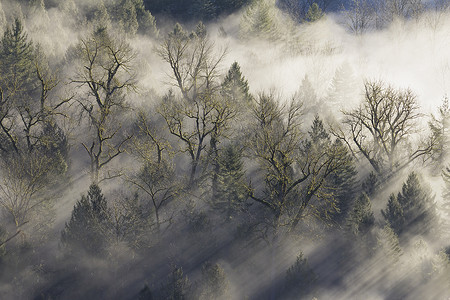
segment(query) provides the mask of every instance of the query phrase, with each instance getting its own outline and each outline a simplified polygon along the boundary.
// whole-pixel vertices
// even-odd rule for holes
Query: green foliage
[[[388,201],[387,205],[386,210],[382,210],[382,214],[385,219],[388,223],[391,229],[393,229],[397,234],[404,230],[404,227],[406,222],[402,206],[399,202],[397,197],[393,194],[391,194]]]
[[[32,42],[28,40],[27,34],[24,32],[21,20],[16,18],[13,25],[6,29],[1,40],[0,59],[0,77],[2,86],[11,94],[16,95],[20,98],[35,90],[37,83],[33,77],[34,66],[33,62],[34,58],[34,48]]]
[[[401,193],[400,191],[397,197],[391,195],[385,211],[382,211],[384,217],[395,233],[400,236],[405,233],[418,234],[428,234],[437,230],[437,222],[436,204],[429,188],[420,184],[419,176],[413,172],[409,174],[407,181],[403,184]]]
[[[286,296],[290,295],[291,297],[300,298],[304,297],[308,295],[313,291],[315,283],[317,282],[317,276],[314,272],[309,266],[306,257],[305,259],[301,251],[296,259],[295,263],[287,270],[284,283],[284,295]]]
[[[114,202],[112,206],[111,219],[115,237],[117,241],[123,241],[132,249],[140,249],[150,247],[152,235],[148,232],[151,227],[149,212],[145,205],[141,204],[137,194],[132,197],[122,197]]]
[[[81,200],[77,201],[72,212],[71,219],[65,226],[62,232],[61,241],[69,250],[74,252],[83,250],[92,255],[104,255],[110,236],[111,231],[110,220],[111,216],[107,206],[107,202],[97,184],[92,184],[89,189],[87,196],[82,196]]]
[[[317,3],[312,3],[312,4],[309,8],[305,18],[306,23],[307,22],[315,22],[321,19],[324,15],[324,14],[320,8]]]
[[[242,37],[246,39],[251,38],[258,38],[270,40],[275,40],[279,38],[279,33],[277,21],[277,12],[275,7],[273,1],[269,0],[256,0],[251,3],[246,9],[245,13],[242,17],[240,25],[241,33]]]
[[[232,219],[236,212],[241,211],[243,208],[244,201],[246,200],[247,192],[243,181],[244,175],[243,165],[241,159],[241,150],[236,146],[231,144],[224,147],[226,148],[220,152],[222,153],[219,157],[219,171],[217,175],[217,186],[212,203],[213,207],[222,211],[226,214],[226,219]]]
[[[209,262],[207,262],[202,265],[202,275],[200,283],[199,299],[209,300],[210,299],[225,299],[228,288],[228,283],[224,269],[220,265],[216,264],[212,264]]]
[[[377,175],[373,172],[371,172],[362,183],[362,189],[369,197],[374,196],[377,191],[378,187],[378,180]]]
[[[242,74],[238,63],[234,62],[231,66],[222,84],[222,96],[226,99],[224,100],[234,103],[247,105],[252,101],[252,97],[249,92],[248,82]]]
[[[155,15],[166,15],[178,20],[182,20],[197,21],[202,20],[206,21],[212,19],[216,16],[233,13],[253,1],[251,0],[145,0],[146,7]]]
[[[450,143],[450,109],[448,97],[444,97],[442,105],[438,107],[438,116],[432,115],[432,119],[429,123],[429,127],[432,133],[435,144],[432,155],[432,160],[437,172],[443,169],[443,166],[446,165],[450,151],[449,147]]]
[[[403,252],[400,246],[398,238],[395,232],[387,224],[383,229],[379,231],[377,236],[378,246],[388,263],[386,264],[389,265],[394,264],[398,262],[403,253]]]
[[[167,282],[162,288],[161,293],[162,299],[173,300],[184,300],[188,298],[191,293],[191,284],[187,276],[183,275],[183,269],[180,267],[174,266],[171,271],[170,275],[168,277]]]
[[[347,219],[347,225],[350,232],[354,235],[358,236],[367,234],[373,228],[375,224],[375,220],[372,209],[371,201],[367,194],[364,193],[355,201],[353,209],[350,213]]]
[[[218,9],[215,3],[217,1],[207,0],[194,0],[192,5],[190,8],[190,15],[191,15],[193,19],[206,20],[210,20],[215,18],[216,17],[217,9]]]

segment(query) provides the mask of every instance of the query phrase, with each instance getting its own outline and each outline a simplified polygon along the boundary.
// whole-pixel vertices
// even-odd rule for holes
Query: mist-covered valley
[[[0,299],[447,299],[450,295],[450,113],[450,15],[448,3],[442,1],[386,0],[369,1],[227,0],[166,1],[146,0],[33,0],[0,1]]]

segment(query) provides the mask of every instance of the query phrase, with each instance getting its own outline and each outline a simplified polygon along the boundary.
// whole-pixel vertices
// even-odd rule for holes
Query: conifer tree
[[[273,0],[256,0],[251,3],[247,8],[241,20],[241,25],[240,23],[242,37],[247,38],[260,38],[273,41],[279,39],[279,31],[277,21],[277,13],[274,2]]]
[[[347,220],[347,225],[351,233],[357,236],[360,235],[364,235],[370,231],[375,224],[375,220],[372,209],[371,201],[367,194],[364,193],[355,201],[354,206],[352,211],[351,211]]]
[[[320,8],[317,3],[312,3],[312,4],[309,8],[305,18],[306,23],[307,22],[315,22],[321,19],[324,15],[324,14]]]
[[[194,0],[191,6],[190,13],[190,15],[196,19],[206,21],[210,20],[215,18],[217,14],[217,10],[216,1],[206,0]]]
[[[181,267],[174,266],[171,271],[168,277],[167,282],[162,288],[161,295],[163,298],[161,299],[174,300],[183,300],[188,298],[191,292],[191,284],[187,276],[185,276]]]
[[[450,107],[448,98],[444,97],[442,105],[439,107],[437,116],[432,115],[432,120],[429,122],[429,126],[432,132],[433,137],[435,141],[435,146],[433,150],[432,157],[433,163],[435,167],[437,172],[440,172],[446,164],[450,153],[449,144],[450,146]]]
[[[438,230],[438,225],[436,209],[436,204],[430,190],[422,185],[417,174],[413,172],[409,174],[407,181],[403,184],[401,193],[399,191],[397,198],[392,194],[388,202],[386,211],[382,211],[383,215],[394,231],[394,232],[400,236],[406,233],[417,234],[428,234],[434,231]]]
[[[246,199],[246,189],[243,181],[244,177],[243,165],[241,159],[241,153],[239,148],[234,145],[227,145],[219,158],[219,171],[217,175],[217,187],[213,196],[212,205],[226,214],[227,219],[231,219],[236,211],[242,210],[244,202]]]
[[[216,299],[225,299],[228,288],[228,283],[224,269],[218,264],[214,264],[207,262],[202,265],[202,276],[200,284],[200,290],[198,297],[203,300]]]
[[[62,243],[72,251],[83,250],[92,255],[100,255],[104,253],[110,233],[110,213],[108,209],[106,200],[103,195],[100,188],[96,184],[92,184],[89,189],[87,196],[83,196],[75,205],[69,222],[65,226],[61,238]]]
[[[402,247],[401,249],[398,238],[395,232],[388,225],[384,225],[386,226],[378,232],[377,236],[378,246],[384,255],[387,260],[387,265],[396,264],[399,260],[403,253]]]
[[[284,283],[283,296],[289,298],[291,297],[300,298],[304,297],[311,293],[317,280],[317,276],[314,271],[310,268],[308,263],[302,252],[300,252],[296,259],[295,263],[287,270]]]
[[[225,101],[229,101],[233,103],[249,104],[252,100],[252,96],[250,95],[249,90],[248,82],[242,74],[240,69],[240,65],[235,61],[231,66],[222,84],[222,95],[225,99]]]
[[[363,182],[362,185],[362,189],[369,197],[374,196],[378,188],[378,179],[375,173],[373,172],[371,172]]]
[[[393,231],[398,234],[401,233],[404,228],[406,222],[403,209],[397,198],[394,194],[391,194],[388,201],[387,205],[386,210],[382,210],[382,214],[385,219]]]
[[[441,206],[441,209],[445,216],[444,227],[445,228],[443,228],[446,233],[450,233],[450,168],[448,165],[442,172],[442,177],[444,181],[443,200],[443,202]]]

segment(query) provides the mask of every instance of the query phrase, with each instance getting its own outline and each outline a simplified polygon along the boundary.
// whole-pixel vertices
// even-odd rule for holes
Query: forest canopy
[[[373,1],[245,0],[107,0],[89,1],[24,0],[0,2],[0,299],[442,299],[450,294],[450,134],[448,25],[448,2],[380,0]]]

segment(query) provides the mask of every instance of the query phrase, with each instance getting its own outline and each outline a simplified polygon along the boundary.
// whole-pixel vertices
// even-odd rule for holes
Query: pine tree
[[[401,256],[402,256],[403,252],[400,246],[398,238],[395,232],[387,224],[383,229],[379,231],[377,236],[378,246],[384,255],[387,260],[387,265],[395,264],[399,261]]]
[[[375,173],[373,172],[371,172],[363,182],[362,185],[362,189],[369,197],[374,196],[377,191],[378,187],[378,179]]]
[[[443,205],[442,203],[441,208],[446,217],[444,221],[444,230],[448,233],[450,233],[450,168],[448,165],[442,172],[442,177],[444,181],[443,201]]]
[[[279,39],[279,34],[277,20],[277,15],[275,5],[273,0],[256,0],[251,3],[247,8],[241,20],[241,25],[240,23],[242,38],[260,38],[273,41]]]
[[[196,19],[206,21],[213,19],[217,16],[217,11],[218,9],[215,3],[215,1],[207,0],[194,0],[192,5],[191,6],[190,12],[189,14]]]
[[[317,3],[312,3],[312,4],[309,8],[305,18],[306,23],[307,22],[315,22],[321,19],[324,15],[324,14],[320,8]]]
[[[413,172],[409,174],[407,181],[402,185],[402,190],[397,197],[391,195],[390,199],[389,199],[386,211],[382,211],[383,215],[394,231],[400,236],[406,233],[417,234],[428,234],[434,231],[438,230],[438,225],[436,208],[436,204],[429,188],[421,186],[417,173]]]
[[[327,97],[327,104],[329,108],[333,111],[340,109],[350,109],[357,100],[359,95],[358,91],[355,87],[358,83],[354,75],[351,65],[348,63],[344,63],[336,69],[335,73],[332,79],[331,83]]]
[[[107,203],[100,189],[96,184],[92,184],[89,189],[87,196],[83,196],[75,205],[70,220],[66,225],[62,233],[61,242],[71,251],[83,250],[92,255],[103,255],[106,248],[110,233],[110,213],[107,207]]]
[[[244,173],[241,158],[241,152],[238,147],[230,144],[226,146],[219,158],[219,171],[217,175],[217,187],[213,196],[213,200],[212,204],[214,208],[224,211],[228,220],[232,218],[235,214],[237,212],[243,209],[243,205],[246,198],[246,189],[243,180]]]
[[[449,147],[450,143],[450,107],[448,98],[445,95],[442,105],[439,107],[438,116],[432,115],[432,119],[429,123],[429,126],[436,144],[433,150],[432,160],[437,172],[443,169],[443,166],[446,165],[450,151]]]
[[[290,299],[293,295],[297,299],[301,298],[308,295],[312,291],[317,280],[317,276],[314,271],[310,268],[306,258],[305,259],[301,251],[296,259],[295,263],[287,270],[285,278],[284,287],[284,291],[283,296]]]
[[[13,26],[7,28],[1,40],[0,59],[0,83],[3,91],[14,97],[18,101],[23,101],[29,97],[31,93],[36,92],[37,82],[33,76],[34,74],[34,48],[32,42],[28,40],[27,34],[23,30],[22,22],[16,18],[14,22]]]
[[[222,0],[220,1],[216,1],[219,8],[220,13],[225,14],[229,14],[239,9],[248,3],[252,2],[250,1],[252,0]]]
[[[122,0],[116,8],[115,11],[115,15],[120,25],[126,33],[132,35],[136,34],[139,26],[138,22],[136,9],[135,4],[132,0]]]
[[[201,290],[199,293],[199,299],[209,300],[210,299],[224,299],[228,289],[228,283],[224,269],[220,265],[207,262],[202,265],[202,275],[200,285]]]
[[[242,74],[238,63],[234,62],[231,66],[222,84],[222,95],[225,99],[225,101],[229,101],[233,103],[249,104],[252,100],[252,96],[250,95],[249,90],[248,82]]]
[[[150,11],[145,8],[144,1],[142,0],[133,0],[135,7],[137,18],[138,23],[139,25],[138,32],[142,34],[146,34],[152,36],[157,37],[159,32],[156,26],[156,22],[155,18],[151,13]]]
[[[161,292],[163,299],[172,300],[185,300],[190,295],[191,291],[191,285],[188,277],[183,274],[183,269],[180,267],[174,266],[171,271],[170,275],[168,277],[167,282],[162,288]]]
[[[392,230],[397,234],[400,234],[404,229],[406,221],[405,218],[402,206],[399,202],[397,197],[393,194],[391,194],[388,201],[387,205],[386,210],[382,210],[382,214]]]
[[[375,224],[375,220],[374,215],[372,210],[371,201],[367,194],[364,193],[355,201],[353,210],[351,211],[349,216],[347,220],[347,225],[351,233],[356,236],[360,235],[364,235],[368,233],[372,229]]]

